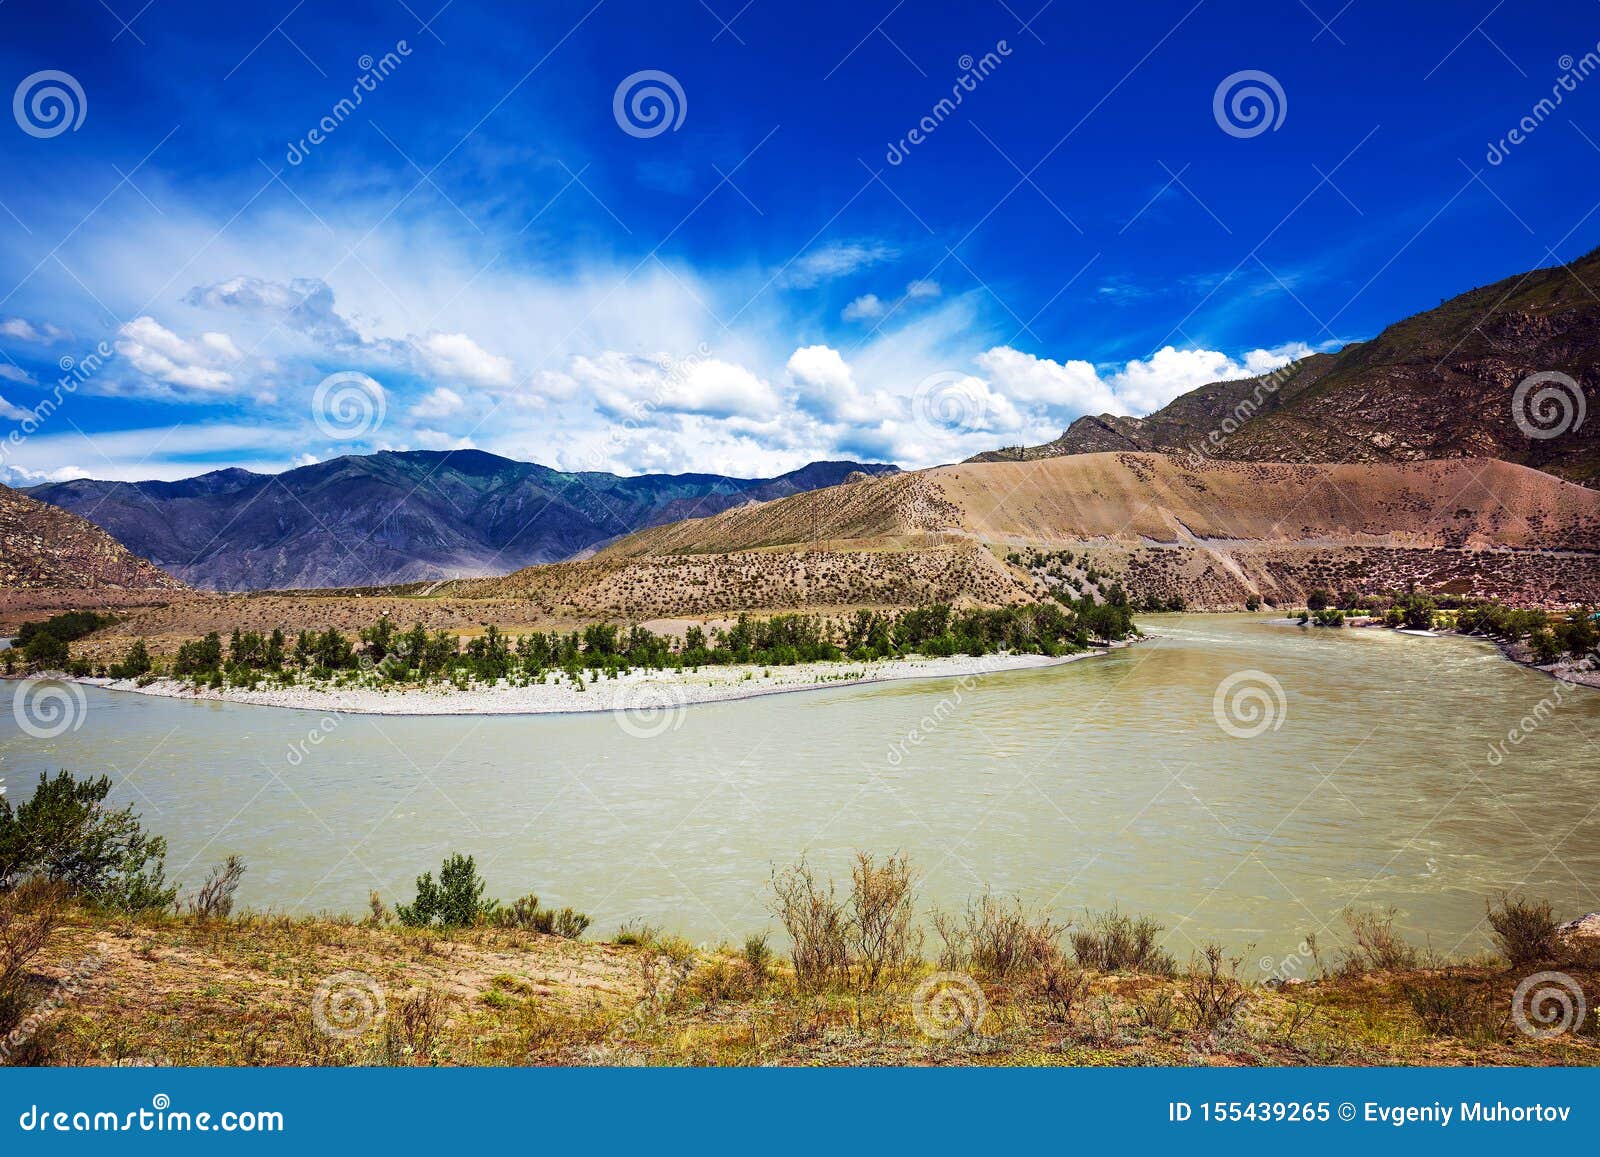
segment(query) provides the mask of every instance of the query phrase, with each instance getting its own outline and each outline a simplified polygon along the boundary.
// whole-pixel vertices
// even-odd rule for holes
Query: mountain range
[[[1290,462],[1404,462],[1448,458],[1499,458],[1587,485],[1600,485],[1600,418],[1584,419],[1600,398],[1600,254],[1600,249],[1571,263],[1533,270],[1457,296],[1335,353],[1317,354],[1263,377],[1204,385],[1143,418],[1104,414],[1079,418],[1056,440],[1040,446],[1001,449],[976,456],[975,461],[1019,460],[1108,451],[1194,452],[1223,459]],[[1521,385],[1536,375],[1547,375],[1523,389]]]
[[[893,473],[897,466],[819,461],[775,478],[748,479],[712,474],[618,476],[601,472],[569,473],[474,450],[386,452],[347,456],[270,475],[230,468],[179,481],[114,482],[77,480],[29,488],[28,497],[83,515],[133,552],[197,588],[233,590],[366,586],[506,573],[528,565],[572,558],[635,530],[836,484],[851,476]]]

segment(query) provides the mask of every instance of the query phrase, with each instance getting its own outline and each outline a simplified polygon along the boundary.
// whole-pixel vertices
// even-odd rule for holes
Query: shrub
[[[945,946],[940,959],[940,967],[949,970],[968,970],[997,980],[1036,971],[1056,952],[1062,929],[1045,915],[1031,918],[1018,899],[1007,905],[986,892],[982,897],[969,901],[959,921],[937,912],[933,915],[933,923]]]
[[[1241,960],[1237,957],[1228,957],[1220,945],[1210,943],[1199,953],[1192,957],[1184,991],[1195,1027],[1202,1031],[1211,1031],[1230,1020],[1249,998],[1248,990],[1237,975]]]
[[[613,943],[626,946],[649,946],[660,936],[660,928],[641,921],[629,921],[620,926]]]
[[[745,964],[750,972],[756,988],[759,989],[769,977],[772,953],[766,933],[747,936],[743,947],[742,956]]]
[[[0,1060],[8,1059],[10,1042],[3,1040],[21,1021],[28,1004],[28,980],[31,963],[46,946],[60,923],[63,888],[58,884],[38,881],[0,892]]]
[[[151,672],[153,664],[144,640],[140,637],[130,646],[121,663],[112,665],[109,672],[110,676],[117,679],[136,679]]]
[[[419,1060],[426,1062],[430,1060],[445,1024],[446,1005],[443,995],[431,988],[406,994],[390,1008],[384,1022],[385,1039],[384,1044],[385,1062],[390,1065],[401,1065]]]
[[[1072,933],[1070,938],[1076,958],[1083,967],[1108,972],[1131,972],[1171,977],[1176,973],[1176,963],[1171,954],[1158,947],[1156,940],[1165,927],[1147,917],[1132,918],[1115,909],[1090,918],[1086,927]]]
[[[688,982],[690,989],[708,1002],[748,999],[755,991],[758,985],[745,960],[737,958],[731,959],[722,955],[714,955],[692,974]]]
[[[493,901],[484,900],[485,881],[476,873],[474,857],[454,854],[442,863],[438,883],[434,881],[431,872],[417,878],[417,896],[411,905],[396,905],[396,916],[403,925],[414,927],[424,927],[436,924],[448,928],[473,926],[491,913],[496,906]]]
[[[1559,959],[1563,952],[1557,933],[1558,924],[1547,901],[1534,901],[1523,897],[1504,895],[1498,907],[1489,907],[1487,913],[1496,945],[1509,964],[1517,966]]]
[[[538,896],[530,894],[519,898],[507,906],[492,905],[486,912],[496,926],[522,929],[577,940],[592,922],[588,916],[569,907],[557,910],[542,907]]]
[[[69,663],[69,648],[67,642],[46,631],[41,631],[33,636],[21,650],[32,671],[60,671],[66,669]]]
[[[1371,971],[1406,971],[1417,967],[1418,950],[1400,938],[1392,927],[1398,913],[1393,907],[1384,910],[1359,912],[1346,908],[1342,914],[1355,946],[1347,950],[1343,969],[1347,974]]]
[[[848,917],[845,905],[836,899],[834,886],[830,880],[824,887],[805,860],[773,875],[774,913],[783,925],[791,940],[791,955],[797,987],[803,992],[820,991],[847,978],[849,965],[848,938]]]
[[[1452,971],[1405,985],[1404,992],[1414,1012],[1431,1035],[1483,1039],[1493,1036],[1500,1023],[1499,1005],[1494,993],[1487,987],[1477,987],[1467,978]]]
[[[921,943],[912,933],[913,907],[913,886],[911,869],[905,855],[892,855],[881,865],[876,864],[872,856],[862,851],[853,862],[848,939],[860,985],[866,989],[874,989],[882,981],[894,978],[907,970]]]
[[[201,919],[225,918],[231,915],[235,895],[246,868],[244,861],[237,855],[229,855],[222,864],[214,866],[199,891],[189,903],[190,913]]]
[[[1040,962],[1031,986],[1031,995],[1043,1005],[1047,1019],[1065,1024],[1072,1021],[1076,1008],[1089,990],[1090,978],[1085,971],[1068,962],[1058,947],[1052,945],[1052,951],[1048,952]]]
[[[112,786],[107,776],[80,781],[64,770],[52,778],[42,774],[32,798],[14,807],[0,796],[0,888],[32,874],[54,882],[98,905],[131,913],[168,907],[173,903],[177,888],[166,884],[164,868],[166,840],[146,834],[131,806],[116,811],[102,806]]]
[[[1134,1002],[1135,1017],[1140,1027],[1152,1029],[1163,1033],[1172,1031],[1177,1022],[1178,1006],[1172,992],[1164,986],[1150,988]]]

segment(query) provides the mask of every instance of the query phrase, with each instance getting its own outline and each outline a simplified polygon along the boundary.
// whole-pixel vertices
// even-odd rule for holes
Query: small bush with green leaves
[[[42,774],[31,798],[13,807],[9,800],[0,795],[0,889],[33,875],[61,884],[87,903],[111,910],[134,913],[171,907],[177,887],[166,882],[165,871],[166,839],[147,835],[131,806],[116,811],[103,805],[113,785],[107,776],[79,780],[65,770],[52,777]]]
[[[425,927],[435,925],[447,928],[470,927],[490,915],[497,906],[494,901],[484,899],[485,882],[476,870],[474,857],[455,853],[443,862],[437,883],[429,872],[417,878],[417,896],[411,904],[396,905],[396,914],[401,924],[412,927]]]

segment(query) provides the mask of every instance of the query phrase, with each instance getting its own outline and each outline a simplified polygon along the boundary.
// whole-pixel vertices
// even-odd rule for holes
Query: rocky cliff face
[[[181,590],[184,584],[127,550],[97,526],[78,516],[32,499],[0,485],[0,589],[76,588],[146,590]]]

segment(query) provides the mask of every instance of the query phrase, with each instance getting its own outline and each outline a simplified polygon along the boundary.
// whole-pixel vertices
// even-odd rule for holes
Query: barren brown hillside
[[[1362,591],[1416,588],[1544,603],[1600,600],[1600,494],[1528,468],[1486,459],[1397,464],[1299,465],[1223,462],[1149,454],[1109,453],[1010,463],[971,463],[857,482],[641,532],[604,549],[583,572],[574,567],[530,568],[502,579],[462,584],[456,593],[544,599],[582,613],[651,615],[968,599],[990,604],[1026,600],[1060,587],[1073,594],[1095,593],[1119,580],[1134,598],[1178,599],[1197,607],[1239,607],[1251,594],[1275,603],[1298,602],[1314,587]],[[1074,561],[1036,565],[1033,553],[1072,551]]]
[[[962,464],[822,490],[634,534],[602,552],[600,558],[753,550],[798,545],[872,547],[928,542],[928,537],[960,537],[1009,546],[1049,546],[1105,539],[1128,543],[1186,544],[1195,539],[1274,543],[1329,542],[1410,547],[1498,547],[1600,550],[1600,494],[1527,468],[1496,461],[1453,460],[1407,464],[1292,465],[1224,462],[1150,454],[1108,453],[1005,463]]]
[[[0,485],[0,590],[59,588],[134,590],[182,590],[182,583],[145,560],[134,555],[105,532],[79,516],[27,497]]]
[[[1274,605],[1299,605],[1313,588],[1362,593],[1415,589],[1548,605],[1600,601],[1600,493],[1524,467],[1485,459],[1396,464],[1280,465],[1108,452],[1019,462],[970,463],[856,482],[638,532],[588,560],[524,568],[504,577],[389,588],[179,598],[166,607],[134,613],[111,633],[148,636],[160,649],[205,630],[359,628],[380,616],[468,633],[491,622],[512,632],[599,618],[642,621],[759,612],[959,602],[999,605],[1061,595],[1101,597],[1117,581],[1132,598],[1210,609],[1241,608],[1252,595]]]

